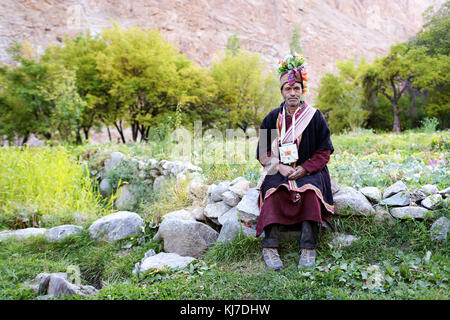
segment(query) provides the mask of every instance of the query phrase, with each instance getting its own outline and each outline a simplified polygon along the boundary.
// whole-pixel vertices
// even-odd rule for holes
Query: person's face
[[[302,99],[302,88],[300,83],[297,82],[292,86],[287,83],[284,85],[281,91],[283,97],[285,101],[285,104],[289,107],[294,107],[299,105]]]

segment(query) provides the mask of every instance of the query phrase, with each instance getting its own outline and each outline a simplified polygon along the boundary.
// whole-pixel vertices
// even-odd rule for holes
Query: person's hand
[[[288,165],[287,165],[280,163],[278,169],[278,170],[280,173],[282,175],[286,177],[287,177],[294,173],[295,171],[295,169]]]
[[[306,169],[305,169],[301,166],[299,166],[295,168],[293,173],[291,173],[288,177],[288,179],[293,180],[299,179],[300,178],[306,175],[307,173]]]

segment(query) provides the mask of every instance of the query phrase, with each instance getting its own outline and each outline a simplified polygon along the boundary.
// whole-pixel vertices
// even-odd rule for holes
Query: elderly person
[[[264,230],[263,251],[263,258],[269,268],[275,270],[282,268],[283,264],[278,253],[280,226],[300,227],[300,253],[299,266],[312,267],[315,262],[319,231],[322,225],[329,222],[329,217],[334,211],[330,177],[327,166],[331,154],[334,150],[330,137],[330,130],[321,112],[306,103],[303,97],[307,89],[306,84],[307,80],[305,68],[305,60],[302,55],[288,55],[280,64],[278,70],[280,74],[280,87],[284,102],[265,117],[260,127],[260,135],[258,146],[257,159],[266,168],[258,186],[260,191],[258,203],[260,212],[256,227],[257,236],[261,235]]]

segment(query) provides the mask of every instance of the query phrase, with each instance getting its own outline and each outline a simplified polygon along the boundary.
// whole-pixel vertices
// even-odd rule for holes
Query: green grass
[[[107,211],[105,206],[100,205],[100,196],[94,183],[90,178],[86,164],[75,160],[71,154],[63,147],[55,147],[35,148],[1,147],[0,152],[0,228],[15,228],[47,226],[52,226],[75,221],[73,214],[77,214],[83,220],[91,219],[105,214]]]
[[[82,284],[94,285],[100,290],[99,295],[88,299],[281,299],[285,300],[332,299],[437,299],[448,300],[449,256],[448,241],[438,242],[430,240],[430,226],[440,216],[448,216],[448,208],[444,208],[422,221],[403,220],[390,224],[362,216],[334,217],[333,222],[339,232],[359,237],[350,247],[338,249],[330,244],[331,234],[325,231],[320,241],[316,266],[312,270],[297,269],[299,254],[297,238],[281,241],[280,254],[286,267],[279,272],[267,271],[261,256],[262,238],[240,237],[227,244],[218,243],[207,252],[201,262],[196,262],[186,270],[157,270],[139,275],[131,274],[134,266],[148,250],[162,251],[162,243],[151,241],[155,230],[150,222],[168,212],[183,208],[195,201],[181,188],[165,188],[145,199],[136,210],[148,223],[147,232],[114,243],[98,242],[90,239],[87,230],[91,220],[84,222],[84,231],[57,243],[48,243],[41,237],[25,240],[7,240],[0,243],[0,299],[33,299],[37,294],[22,284],[42,272],[65,272],[70,265],[80,267]],[[77,210],[83,206],[90,212],[108,213],[105,203],[95,200],[97,191],[96,182],[85,177],[95,178],[102,163],[110,151],[120,151],[130,156],[163,159],[173,146],[165,141],[153,154],[150,149],[156,146],[143,144],[70,146],[31,151],[6,148],[0,150],[2,174],[0,230],[19,226],[9,207],[12,201],[25,206],[31,203],[39,204],[39,212],[57,216],[62,212]],[[440,189],[450,186],[448,158],[449,152],[449,132],[424,133],[411,131],[400,134],[374,134],[364,131],[357,134],[332,136],[335,151],[329,164],[330,173],[342,184],[357,187],[368,185],[378,186],[383,189],[400,178],[412,188],[427,183],[437,184]],[[222,163],[214,165],[204,159],[196,164],[202,167],[206,182],[211,183],[243,176],[256,184],[261,171],[257,161],[250,157],[246,163]],[[375,288],[370,287],[371,265],[377,265],[384,278],[382,285]],[[48,196],[52,192],[61,195],[58,202]],[[88,164],[90,173],[83,173],[83,164]],[[88,194],[83,198],[77,194],[81,189]],[[83,201],[63,210],[73,202]],[[87,299],[76,296],[64,299]],[[255,141],[251,140],[249,146],[256,147]],[[231,159],[241,159],[232,154]],[[119,171],[117,178],[122,178]]]

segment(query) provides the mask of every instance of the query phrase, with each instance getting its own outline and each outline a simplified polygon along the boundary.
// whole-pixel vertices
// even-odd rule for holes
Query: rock
[[[448,229],[449,229],[450,221],[447,217],[441,217],[435,221],[432,225],[430,229],[431,237],[432,240],[437,241],[442,241],[440,240],[446,241],[447,237]]]
[[[124,158],[124,156],[122,153],[118,152],[112,152],[109,157],[110,158],[106,159],[104,164],[105,166],[105,173],[109,172],[110,171],[116,167]]]
[[[448,197],[450,194],[450,187],[447,187],[447,188],[440,191],[439,192],[440,195],[444,197]]]
[[[99,185],[99,191],[101,195],[105,198],[111,195],[113,189],[111,185],[110,180],[107,178],[103,178],[105,179],[102,179]]]
[[[63,295],[67,295],[71,296],[75,294],[82,296],[96,295],[98,294],[98,290],[92,286],[88,285],[75,284],[71,283],[67,280],[67,273],[54,273],[50,274],[46,273],[42,273],[37,275],[35,279],[30,282],[32,283],[26,283],[24,284],[30,286],[39,294],[44,294],[47,298],[56,297],[60,297]]]
[[[373,209],[371,204],[363,194],[350,187],[343,187],[333,196],[335,213],[342,215],[352,214],[357,215],[366,215],[375,214],[375,210]]]
[[[179,268],[186,268],[188,264],[197,259],[193,257],[185,256],[181,256],[175,253],[168,253],[162,252],[155,255],[144,257],[141,262],[136,264],[133,273],[142,272],[152,269],[157,269],[165,267],[181,269]]]
[[[336,233],[332,239],[331,242],[333,245],[339,248],[342,248],[351,245],[352,242],[358,240],[358,238],[352,235],[348,235],[340,233]]]
[[[89,233],[92,238],[97,239],[105,239],[108,241],[113,241],[121,239],[131,235],[136,235],[138,229],[143,223],[143,219],[137,214],[133,212],[125,211],[120,211],[101,218],[93,222],[89,229]]]
[[[235,207],[241,200],[241,199],[238,195],[231,191],[227,191],[222,194],[223,201],[228,205],[232,207]]]
[[[217,240],[224,243],[232,241],[236,237],[238,233],[242,231],[243,235],[246,236],[252,235],[255,236],[257,231],[248,227],[239,222],[238,216],[237,214],[237,210],[235,210],[235,214],[229,215],[227,220],[223,221],[219,236]],[[236,209],[234,208],[229,211]]]
[[[382,198],[381,192],[378,188],[374,187],[364,187],[359,190],[367,199],[373,203],[378,203],[380,200],[381,202],[381,196]]]
[[[333,195],[338,192],[341,188],[341,186],[338,182],[336,178],[331,178],[331,185],[332,193]]]
[[[422,191],[415,189],[411,194],[411,202],[417,203],[421,201],[427,197],[427,194]]]
[[[153,183],[153,190],[155,191],[159,191],[164,184],[165,184],[166,180],[167,180],[165,176],[161,175],[161,176],[156,177]]]
[[[195,221],[195,219],[189,211],[182,209],[183,210],[179,210],[171,212],[167,214],[162,217],[162,221],[166,220],[167,219],[171,219],[186,220]]]
[[[121,211],[133,210],[137,202],[137,197],[136,195],[138,191],[138,187],[130,184],[128,184],[120,187],[120,193],[119,197],[115,200],[115,204],[118,210]]]
[[[226,212],[232,208],[223,201],[213,203],[207,204],[203,212],[205,216],[211,219],[217,219]]]
[[[154,242],[160,239],[164,240],[164,250],[167,252],[176,253],[182,256],[188,256],[197,258],[201,257],[208,248],[214,244],[217,239],[218,233],[214,229],[203,223],[195,221],[183,220],[169,219],[163,221],[160,225],[157,233],[154,238]]]
[[[246,180],[242,177],[240,177],[236,179],[231,183],[230,182],[229,190],[233,192],[242,198],[247,192],[250,188],[254,187],[254,185],[250,182]]]
[[[430,195],[438,193],[438,189],[435,185],[427,184],[423,186],[418,190],[421,191],[427,195]]]
[[[435,210],[439,208],[443,199],[441,195],[438,193],[434,193],[436,194],[432,194],[421,201],[421,205],[426,208],[430,210]]]
[[[203,212],[204,210],[204,209],[200,207],[196,207],[192,209],[190,213],[193,218],[198,221],[205,221],[206,218]]]
[[[384,199],[379,202],[380,205],[399,206],[406,206],[410,205],[410,194],[406,191],[402,191],[400,192],[395,194],[390,197]]]
[[[375,207],[375,218],[374,216],[375,221],[380,223],[384,221],[385,220],[387,220],[390,225],[394,224],[394,220],[389,212],[384,206],[378,205],[376,206]]]
[[[392,185],[385,190],[383,194],[383,198],[387,198],[393,195],[402,191],[408,191],[407,188],[407,187],[402,181],[398,181]]]
[[[409,217],[416,219],[421,219],[425,218],[425,212],[429,212],[427,211],[429,210],[421,207],[413,206],[407,206],[405,207],[401,207],[393,208],[390,210],[390,214],[394,217],[399,219]]]
[[[62,225],[49,229],[45,234],[45,239],[50,242],[54,242],[59,241],[70,235],[75,234],[77,234],[82,231],[83,228],[81,226],[71,225]]]
[[[256,188],[250,188],[246,194],[243,197],[236,207],[240,216],[241,221],[252,223],[256,223],[257,220],[260,214],[258,206],[258,202],[259,192]]]
[[[1,231],[0,234],[0,241],[9,238],[24,239],[32,237],[44,235],[47,231],[47,229],[45,228],[24,228],[26,229],[13,230]]]
[[[226,212],[218,218],[218,223],[223,226],[226,220],[231,219],[238,219],[238,211],[236,207],[232,207],[231,209]]]
[[[211,194],[211,199],[215,202],[222,201],[223,199],[223,194],[228,191],[229,186],[229,182],[220,182],[216,187],[212,189]]]

